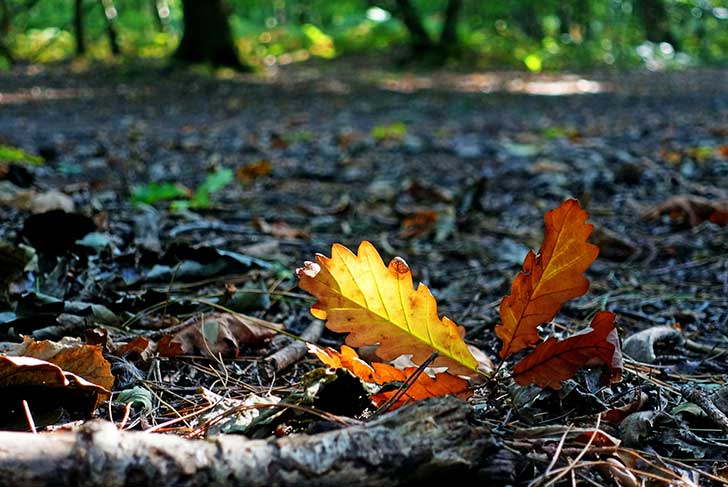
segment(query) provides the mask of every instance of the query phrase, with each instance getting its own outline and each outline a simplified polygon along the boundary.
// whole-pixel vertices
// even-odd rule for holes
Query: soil
[[[598,309],[616,312],[621,339],[660,324],[676,328],[684,338],[704,346],[703,352],[684,343],[662,346],[651,369],[632,362],[621,384],[603,389],[586,372],[557,392],[536,392],[526,401],[505,384],[474,398],[477,419],[491,426],[515,452],[529,441],[529,462],[513,475],[516,481],[540,476],[550,461],[546,439],[514,441],[514,431],[573,423],[593,427],[598,412],[624,405],[638,391],[647,395],[642,411],[663,411],[668,417],[656,433],[639,435],[628,447],[685,461],[668,467],[678,474],[700,470],[717,476],[725,472],[726,436],[712,425],[698,432],[695,419],[673,411],[682,401],[681,386],[698,384],[710,392],[724,384],[728,368],[725,354],[704,351],[728,349],[728,231],[718,223],[720,206],[704,215],[689,204],[697,198],[708,206],[728,199],[728,88],[723,71],[695,70],[675,73],[607,72],[532,75],[518,72],[402,71],[370,58],[289,65],[267,73],[250,75],[170,69],[158,64],[21,66],[0,75],[0,142],[45,157],[46,165],[28,167],[36,192],[57,189],[71,197],[77,212],[93,219],[97,231],[110,236],[113,250],[92,257],[53,251],[67,228],[39,237],[42,291],[63,301],[95,303],[132,314],[165,299],[221,295],[226,283],[268,291],[268,305],[251,304],[245,312],[285,326],[299,335],[313,319],[307,312],[312,300],[296,287],[295,268],[339,242],[354,250],[363,239],[373,242],[386,261],[398,254],[408,262],[416,280],[426,283],[438,300],[439,311],[465,327],[467,340],[495,359],[500,345],[494,334],[500,299],[506,295],[528,249],[540,248],[544,213],[573,196],[589,213],[600,255],[589,271],[590,292],[566,304],[546,333],[582,330]],[[154,203],[153,217],[159,233],[161,247],[142,249],[134,225],[141,210],[131,202],[131,188],[155,182],[174,182],[194,191],[209,173],[223,168],[238,170],[238,178],[214,194],[208,207],[173,212],[166,201]],[[223,249],[273,262],[272,268],[254,268],[197,280],[154,282],[138,277],[156,264],[178,263],[189,249]],[[29,211],[10,205],[0,207],[0,240],[17,243],[28,237]],[[216,377],[183,364],[165,366],[182,370],[175,385],[190,388],[204,382],[214,390]],[[307,358],[276,378],[276,390],[285,391],[316,364]],[[134,412],[131,424],[139,428],[165,420],[160,418]],[[7,298],[7,312],[16,312],[28,281]],[[164,311],[183,319],[198,310],[188,302]],[[110,328],[110,336],[120,341],[134,336],[138,328]],[[319,343],[339,346],[343,337],[326,330]],[[649,211],[676,195],[688,197],[661,211]],[[625,442],[625,430],[616,423],[607,430]],[[249,364],[275,347],[250,352]],[[17,341],[1,324],[0,340]],[[150,314],[147,325],[159,328],[160,315]],[[43,256],[61,254],[62,273],[55,260]],[[134,386],[130,380],[117,382],[117,389]],[[243,358],[234,367],[246,368]]]

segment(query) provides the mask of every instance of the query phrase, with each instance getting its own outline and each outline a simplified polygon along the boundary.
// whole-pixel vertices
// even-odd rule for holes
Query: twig
[[[561,478],[565,475],[573,470],[574,466],[578,464],[582,457],[586,454],[597,435],[600,431],[599,429],[601,421],[601,413],[597,417],[597,421],[593,432],[587,443],[577,457],[570,464],[567,468],[550,480],[546,485],[546,487],[554,484]]]
[[[728,416],[720,410],[702,389],[696,386],[686,384],[681,389],[682,396],[687,400],[699,406],[715,424],[720,426],[723,430],[728,431]]]
[[[439,355],[436,351],[416,369],[413,374],[407,378],[394,395],[387,400],[380,408],[371,415],[370,420],[385,412],[404,395],[411,386],[415,383],[417,379],[425,370]]]
[[[270,380],[279,372],[285,369],[305,356],[308,350],[306,344],[311,343],[315,344],[323,334],[324,324],[322,320],[314,320],[304,331],[300,337],[303,341],[294,341],[264,359],[259,365],[259,372],[265,380]]]
[[[37,434],[37,430],[31,413],[28,404],[26,400],[22,400],[22,403],[28,424],[30,429],[32,433]]]
[[[564,432],[554,453],[551,461],[541,478],[534,481],[529,484],[531,485],[535,485],[539,483],[542,479],[547,477],[550,473],[557,461],[560,456],[562,450],[566,439],[572,427],[570,424]]]

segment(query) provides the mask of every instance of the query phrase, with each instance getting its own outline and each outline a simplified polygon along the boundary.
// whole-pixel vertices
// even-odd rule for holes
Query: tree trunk
[[[420,482],[440,482],[460,478],[465,480],[488,479],[490,485],[512,482],[516,469],[513,458],[504,458],[497,442],[485,428],[469,423],[470,405],[451,397],[440,397],[414,403],[367,423],[312,435],[301,435],[265,440],[250,440],[240,436],[224,435],[204,440],[188,440],[171,435],[119,431],[111,422],[91,421],[75,432],[40,434],[0,432],[0,478],[5,485],[149,486],[170,485],[184,486],[199,485],[295,486],[332,485],[360,486],[369,485],[416,485]]]
[[[668,13],[663,0],[637,0],[635,5],[637,14],[640,18],[644,27],[646,39],[656,43],[663,42],[668,42],[677,50],[680,48],[677,40],[671,33]]]
[[[412,49],[414,53],[422,53],[434,48],[434,43],[425,28],[413,4],[408,0],[396,0],[397,8],[402,20],[410,35]]]
[[[6,43],[10,29],[10,12],[6,0],[0,0],[0,55],[12,64],[14,60],[14,58]]]
[[[215,65],[228,66],[238,68],[242,67],[236,53],[225,7],[222,0],[182,0],[184,23],[184,31],[182,39],[174,57],[184,62],[199,63],[209,62]]]
[[[112,55],[117,56],[121,54],[121,52],[118,41],[118,34],[116,25],[117,11],[112,0],[101,0],[101,5],[103,9],[106,23],[107,37],[108,35]]]
[[[81,56],[86,53],[86,49],[84,27],[84,21],[83,0],[74,0],[74,26],[76,46],[76,55]]]
[[[150,0],[150,5],[152,10],[152,14],[155,20],[156,25],[159,32],[166,32],[168,27],[169,15],[169,6],[167,0]]]
[[[445,18],[439,42],[442,48],[446,50],[450,50],[454,48],[458,45],[457,25],[458,21],[459,13],[462,7],[462,0],[449,0],[445,12]]]

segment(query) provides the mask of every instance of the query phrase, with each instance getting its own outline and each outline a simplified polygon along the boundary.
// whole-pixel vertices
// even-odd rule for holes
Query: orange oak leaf
[[[103,355],[103,349],[101,345],[90,345],[82,343],[78,338],[66,337],[57,342],[46,340],[38,341],[26,336],[21,343],[17,345],[6,355],[10,356],[35,358],[54,364],[64,371],[78,376],[109,391],[113,386],[115,379],[111,371],[111,364]]]
[[[504,358],[536,343],[539,339],[537,327],[551,320],[559,311],[563,303],[586,292],[590,283],[582,274],[596,258],[599,248],[586,242],[594,225],[584,223],[588,217],[587,212],[581,209],[576,199],[569,199],[555,209],[545,213],[545,230],[544,241],[537,255],[530,250],[523,263],[523,271],[519,273],[513,282],[511,294],[503,299],[500,306],[501,323],[495,327],[495,333],[503,342],[499,357]]]
[[[317,356],[323,363],[332,368],[343,368],[348,370],[363,381],[382,385],[394,382],[403,382],[417,371],[417,367],[411,367],[401,370],[388,364],[375,362],[370,365],[361,359],[352,348],[342,344],[341,353],[329,347],[322,348],[309,344],[309,350]],[[472,393],[467,380],[447,373],[439,373],[433,378],[426,373],[421,373],[399,400],[392,405],[393,410],[409,401],[424,399],[430,397],[451,394],[463,399],[470,397]],[[369,396],[375,406],[379,407],[397,393],[397,389],[379,392]]]
[[[615,315],[607,311],[601,311],[595,315],[591,323],[591,329],[560,341],[553,337],[537,346],[532,352],[516,364],[513,370],[513,377],[519,385],[535,384],[541,387],[561,388],[561,382],[572,377],[578,369],[588,366],[602,365],[605,369],[605,382],[619,382],[622,374],[622,357],[617,332],[614,326]]]
[[[464,341],[457,325],[448,318],[438,316],[436,301],[427,287],[421,283],[414,289],[410,269],[403,259],[396,257],[386,267],[374,246],[369,241],[362,241],[356,255],[340,244],[333,244],[331,259],[317,253],[315,263],[307,262],[296,271],[300,287],[319,299],[310,310],[315,317],[326,321],[326,326],[336,332],[347,333],[346,343],[353,347],[378,344],[375,354],[386,362],[411,353],[414,363],[422,363],[436,352],[440,355],[433,363],[433,367],[446,366],[451,374],[477,376],[479,364]]]
[[[15,428],[27,422],[21,401],[26,400],[37,426],[44,426],[56,422],[62,409],[66,411],[72,419],[89,418],[102,402],[109,399],[111,394],[109,390],[78,375],[63,369],[59,365],[33,357],[23,356],[0,356],[0,391],[2,398],[0,405],[0,428]]]

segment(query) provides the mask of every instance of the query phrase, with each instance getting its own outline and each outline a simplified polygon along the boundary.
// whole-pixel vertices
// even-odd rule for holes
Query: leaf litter
[[[416,399],[440,377],[465,380],[428,361],[433,353],[411,351],[417,360],[383,364],[363,346],[357,354],[366,371],[391,366],[393,379],[381,384],[324,368],[311,354],[263,379],[258,366],[265,357],[282,350],[314,320],[307,310],[316,302],[300,288],[294,270],[336,242],[353,249],[367,239],[382,257],[407,259],[410,279],[424,282],[440,317],[453,316],[458,342],[497,364],[483,379],[453,393],[469,398],[475,420],[489,427],[507,453],[509,482],[547,484],[568,474],[600,484],[638,485],[642,482],[706,485],[725,484],[726,435],[712,406],[726,413],[727,244],[723,216],[728,165],[720,149],[725,144],[712,128],[723,122],[706,109],[696,124],[659,125],[660,116],[681,110],[680,102],[633,107],[609,106],[610,125],[576,119],[606,102],[574,97],[572,111],[526,95],[501,99],[497,116],[478,109],[486,98],[445,91],[407,95],[429,106],[444,106],[447,128],[426,120],[412,108],[392,109],[401,95],[380,91],[374,112],[351,97],[341,117],[305,117],[305,136],[287,132],[279,111],[257,105],[228,119],[214,97],[189,98],[178,121],[163,117],[162,105],[178,103],[163,94],[151,110],[130,99],[122,100],[136,122],[98,132],[65,126],[66,117],[18,135],[0,122],[0,136],[11,135],[0,182],[28,198],[58,192],[51,203],[3,203],[0,335],[5,363],[22,360],[7,353],[25,340],[79,338],[101,352],[115,381],[105,386],[63,365],[36,365],[56,381],[40,390],[59,398],[46,411],[28,400],[29,410],[39,428],[63,425],[71,429],[78,418],[103,417],[125,428],[197,437],[232,430],[252,437],[310,431],[319,414],[338,421],[364,420],[401,391],[394,407]],[[583,245],[598,245],[600,255],[578,270],[591,282],[552,305],[527,330],[527,340],[498,360],[508,334],[493,332],[505,321],[501,310],[520,273],[548,266],[542,218],[571,197],[577,197],[595,230]],[[524,380],[529,358],[548,370],[555,354],[542,351],[613,330],[621,339],[597,340],[592,353],[542,380]],[[246,323],[237,313],[280,326],[263,339],[246,339],[227,322]],[[314,96],[284,101],[292,119],[312,108],[331,110]],[[344,352],[344,335],[327,328],[316,342],[331,355]],[[159,352],[160,341],[185,334],[174,358]],[[8,106],[7,121],[38,114],[34,106]],[[151,113],[172,143],[163,145],[143,121]],[[275,86],[245,84],[258,100],[273,99]],[[163,81],[222,90],[215,82],[191,75],[191,79]],[[42,167],[23,163],[35,153],[62,154],[63,161],[49,159]],[[93,120],[93,109],[78,99],[65,107]],[[43,75],[48,83],[63,84],[65,77],[50,70]],[[682,144],[679,159],[661,138],[669,130],[672,145]],[[624,351],[621,368],[613,361],[620,341]],[[96,404],[106,388],[112,392],[110,404]],[[27,429],[27,414],[18,412],[16,426]],[[219,124],[206,124],[209,113],[220,113]],[[353,91],[373,89],[352,78]],[[241,119],[254,121],[239,138]],[[49,140],[57,148],[37,147],[36,140]],[[523,267],[521,249],[534,250]],[[637,138],[631,128],[641,124],[645,131]],[[562,128],[579,126],[578,137]],[[70,142],[48,136],[65,133]]]

